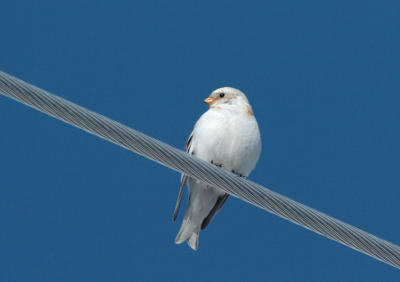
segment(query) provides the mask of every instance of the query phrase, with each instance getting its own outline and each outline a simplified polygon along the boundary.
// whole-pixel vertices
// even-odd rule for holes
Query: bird
[[[210,108],[199,118],[185,145],[186,152],[194,156],[235,174],[239,177],[248,177],[258,161],[261,151],[261,138],[259,128],[251,106],[245,94],[239,90],[231,87],[224,87],[214,90],[204,101]],[[175,239],[175,244],[180,244],[186,241],[193,250],[198,250],[199,231],[204,230],[226,201],[229,195],[220,189],[212,187],[198,180],[182,174],[180,186],[172,220],[176,221],[185,187],[188,183],[189,197],[187,207],[181,227]]]

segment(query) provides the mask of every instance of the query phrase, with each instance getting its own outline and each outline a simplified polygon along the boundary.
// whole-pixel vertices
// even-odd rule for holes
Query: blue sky
[[[250,179],[399,245],[400,231],[398,221],[400,192],[399,185],[400,134],[399,127],[400,3],[393,1],[286,1],[167,1],[63,1],[18,1],[2,3],[0,69],[182,149],[196,119],[208,108],[201,101],[214,89],[223,86],[234,86],[244,91],[249,98],[259,123],[263,140],[263,151],[259,162]],[[182,217],[174,225],[171,220],[179,183],[179,174],[114,145],[1,96],[0,101],[0,281],[7,281],[391,281],[399,281],[400,271],[231,197],[200,239],[199,252],[194,252],[187,246],[173,244]]]

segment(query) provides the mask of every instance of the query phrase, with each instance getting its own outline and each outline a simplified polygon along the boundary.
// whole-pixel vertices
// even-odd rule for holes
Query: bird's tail
[[[198,248],[199,228],[195,228],[191,223],[185,219],[184,220],[180,229],[176,237],[175,242],[176,244],[180,244],[186,241],[187,241],[188,245],[194,250],[197,250]]]

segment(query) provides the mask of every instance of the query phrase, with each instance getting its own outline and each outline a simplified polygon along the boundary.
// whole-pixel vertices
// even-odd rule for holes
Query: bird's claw
[[[212,160],[211,159],[211,164],[213,164],[218,167],[223,167],[223,164],[221,163],[216,163]]]
[[[241,174],[241,173],[236,172],[235,170],[231,170],[231,172],[240,177],[245,178],[246,178],[246,176]],[[211,159],[211,164],[213,164],[218,167],[223,167],[223,164],[221,163],[216,163],[212,160]]]
[[[241,175],[243,174],[239,173],[234,170],[231,171],[231,172],[237,175],[237,176],[245,178],[247,176]]]

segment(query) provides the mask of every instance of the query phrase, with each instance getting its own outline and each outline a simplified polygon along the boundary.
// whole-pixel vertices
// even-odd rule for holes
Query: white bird
[[[211,107],[199,119],[185,145],[186,151],[190,154],[230,171],[242,177],[247,177],[255,166],[261,152],[261,141],[259,129],[251,107],[246,97],[240,90],[229,87],[224,87],[213,91],[209,97],[203,101]],[[198,250],[198,239],[200,230],[204,230],[215,215],[225,202],[229,195],[221,190],[207,185],[182,174],[180,188],[172,221],[176,220],[185,185],[188,181],[189,191],[189,197],[187,209],[180,229],[175,240],[176,245],[186,241],[193,250]]]

